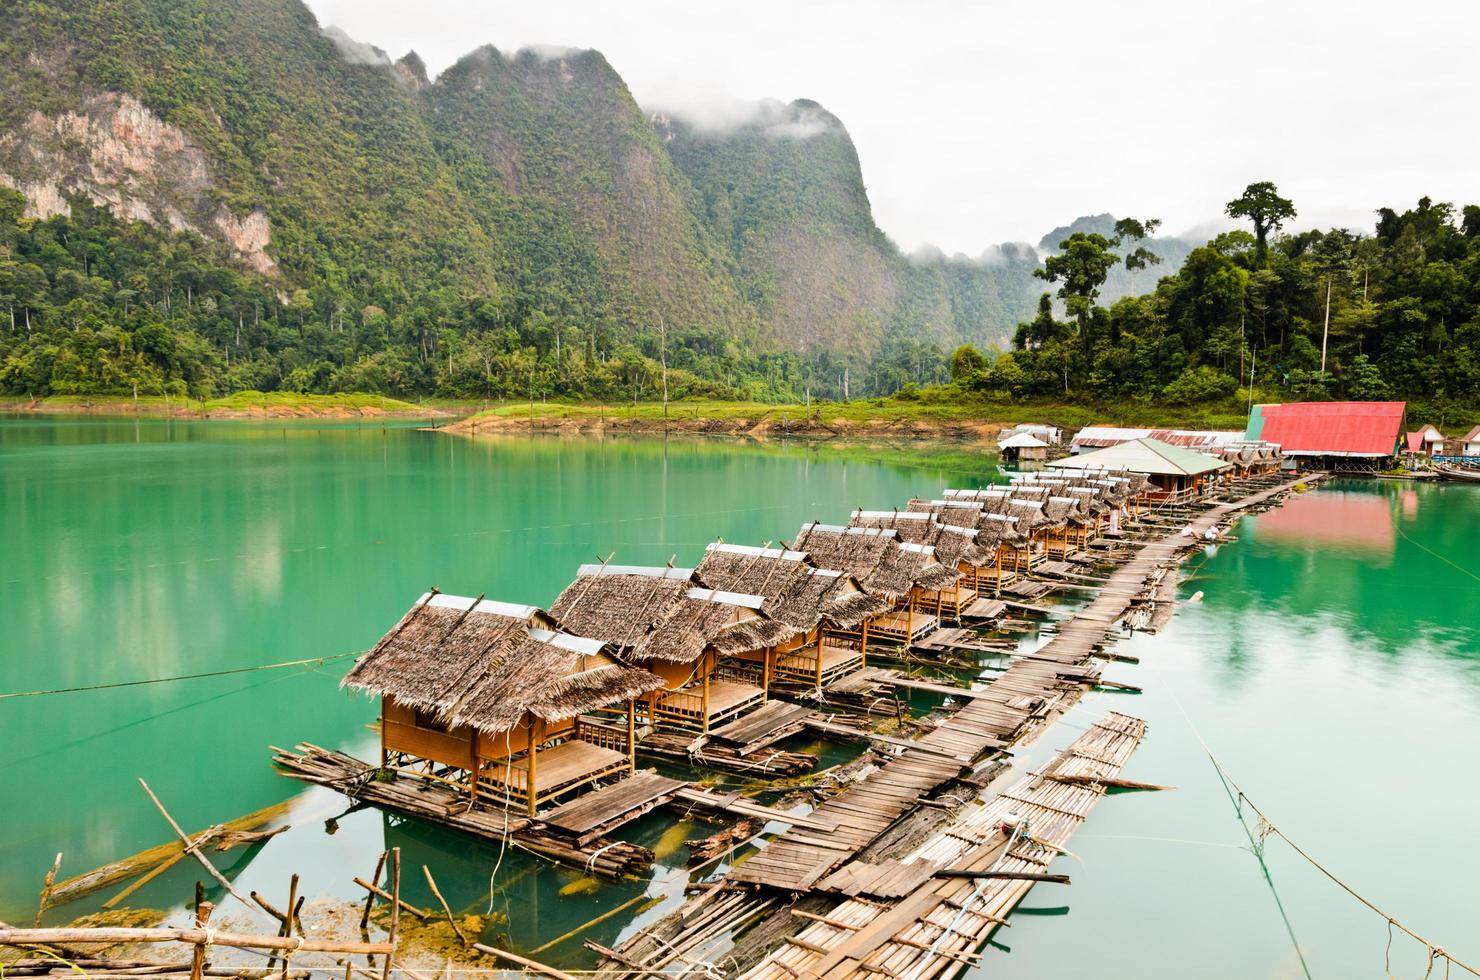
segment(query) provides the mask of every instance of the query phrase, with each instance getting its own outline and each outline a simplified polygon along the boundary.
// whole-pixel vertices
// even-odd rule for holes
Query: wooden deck
[[[817,645],[813,643],[777,656],[776,671],[778,677],[797,680],[806,683],[817,684],[819,676],[818,651]],[[863,658],[860,651],[839,645],[825,645],[821,648],[820,683],[826,685],[862,664]]]
[[[822,882],[821,890],[841,893],[845,899],[805,918],[805,926],[742,976],[742,980],[793,980],[797,977],[929,977],[957,974],[1034,886],[1031,876],[1043,874],[1104,794],[1103,784],[1062,781],[1061,777],[1116,777],[1144,735],[1145,722],[1112,712],[1076,740],[1039,773],[1024,778],[897,860],[849,863]],[[1015,820],[1026,820],[1032,839],[1026,840],[1012,828]]]
[[[994,621],[1001,618],[1007,609],[1006,604],[1001,600],[982,597],[975,601],[962,612],[962,619],[978,623],[985,623]]]
[[[897,610],[879,615],[870,620],[868,626],[869,638],[884,641],[896,641],[907,645],[917,642],[939,625],[938,618],[917,608],[912,614],[905,610]]]
[[[803,730],[808,717],[815,711],[807,706],[786,701],[772,700],[747,715],[711,731],[710,739],[735,744],[737,754],[743,757]]]
[[[659,695],[656,706],[656,723],[706,731],[765,703],[768,694],[762,687],[727,679],[711,679],[709,683],[709,696],[707,717],[704,711],[702,691],[698,685]]]
[[[396,773],[387,780],[378,768],[343,753],[304,743],[292,752],[274,748],[274,764],[287,776],[332,788],[349,799],[404,814],[487,839],[510,839],[531,852],[577,869],[616,879],[634,874],[653,864],[654,853],[645,847],[620,841],[593,839],[581,844],[552,833],[524,816],[520,808],[505,809],[485,800],[470,808],[465,789],[435,780]]]
[[[644,770],[594,791],[584,794],[539,817],[543,823],[576,839],[577,843],[584,844],[630,821],[671,800],[678,791],[688,786],[687,782],[662,776],[655,770]]]
[[[576,738],[572,738],[557,745],[540,749],[535,760],[535,793],[537,803],[547,801],[604,778],[626,772],[630,761],[625,753]],[[486,764],[480,780],[480,793],[486,793],[501,802],[508,798],[510,806],[524,799],[529,781],[529,756],[524,755],[512,760],[493,761]]]
[[[893,900],[853,898],[825,916],[798,912],[805,925],[799,932],[771,931],[769,941],[781,943],[749,976],[759,980],[792,980],[800,976],[876,980],[878,976],[926,978],[958,971],[1028,890],[1031,879],[991,879],[935,878],[908,891],[912,874],[863,854],[897,821],[963,772],[963,762],[1035,737],[1101,679],[1093,660],[1102,654],[1118,620],[1147,599],[1190,542],[1171,530],[1140,546],[1106,581],[1107,587],[1074,616],[1058,623],[1055,637],[1029,655],[1014,657],[1011,666],[915,742],[890,740],[902,752],[813,811],[838,821],[838,830],[826,836],[794,829],[730,871],[727,881],[750,889],[697,897],[676,913],[627,939],[601,972],[609,978],[641,976],[688,956],[675,977],[739,951],[711,939],[726,929],[742,929],[798,894],[854,886],[907,893]],[[1043,870],[1104,788],[1054,775],[1113,776],[1140,738],[1145,724],[1113,712],[1046,768],[980,807],[968,808],[901,863],[929,860],[951,871],[1001,870],[1030,876]],[[1191,521],[1197,531],[1308,481],[1283,482],[1208,510]],[[1030,817],[1034,838],[1052,845],[1026,844],[1001,831],[1008,814]],[[961,914],[962,901],[972,894],[991,898],[976,915]],[[704,930],[690,930],[686,924],[703,920]]]

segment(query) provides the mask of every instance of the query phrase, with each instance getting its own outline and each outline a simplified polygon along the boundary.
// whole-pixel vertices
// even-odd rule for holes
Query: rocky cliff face
[[[274,278],[276,291],[334,291],[338,302],[396,310],[430,289],[486,300],[522,319],[540,312],[622,337],[658,328],[712,334],[766,350],[830,351],[861,363],[894,335],[930,339],[942,346],[1001,339],[1033,311],[1022,263],[920,262],[905,259],[874,223],[854,144],[842,122],[814,102],[766,103],[740,124],[716,131],[640,110],[617,71],[597,51],[474,51],[432,82],[414,52],[399,59],[318,24],[299,0],[54,0],[10,7],[0,24],[0,182],[25,192],[33,215],[63,213],[72,194],[107,206],[125,218],[198,233],[228,246],[247,268]]]
[[[266,275],[276,267],[267,251],[272,234],[266,214],[258,208],[238,215],[219,202],[219,190],[211,160],[185,131],[162,120],[131,95],[105,91],[85,98],[76,110],[49,116],[33,110],[16,129],[0,137],[0,183],[26,194],[29,215],[40,217],[71,213],[66,195],[79,195],[110,208],[121,217],[223,238],[247,267]]]

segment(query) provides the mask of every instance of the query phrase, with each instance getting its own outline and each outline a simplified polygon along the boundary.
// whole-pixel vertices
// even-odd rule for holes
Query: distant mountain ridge
[[[311,309],[332,330],[345,319],[388,315],[428,363],[453,309],[483,303],[468,316],[480,331],[553,319],[583,329],[588,359],[603,361],[626,337],[673,334],[715,338],[713,346],[833,357],[860,367],[890,342],[1003,344],[1048,285],[1032,277],[1040,256],[1028,245],[993,246],[980,260],[925,252],[906,257],[875,224],[854,145],[843,122],[815,102],[764,103],[741,124],[717,131],[638,106],[618,72],[597,51],[472,51],[433,80],[414,51],[398,60],[319,23],[299,0],[54,0],[45,4],[8,4],[0,29],[0,184],[21,190],[33,215],[67,214],[78,196],[128,219],[197,234],[227,250],[281,299]]]

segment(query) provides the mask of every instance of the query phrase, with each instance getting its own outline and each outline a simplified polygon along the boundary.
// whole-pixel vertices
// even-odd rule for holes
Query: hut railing
[[[711,676],[716,680],[725,680],[762,688],[764,679],[762,666],[758,664],[753,665],[731,661],[724,661],[716,667]]]
[[[627,729],[583,718],[577,724],[576,734],[579,739],[590,744],[624,753],[628,752]]]

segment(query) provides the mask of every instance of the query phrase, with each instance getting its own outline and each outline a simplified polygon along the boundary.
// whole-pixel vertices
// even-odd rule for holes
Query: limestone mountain
[[[33,328],[0,342],[0,388],[30,392],[115,387],[85,365],[107,348],[128,364],[152,364],[149,382],[213,393],[245,386],[400,393],[637,395],[652,388],[655,360],[680,369],[682,390],[730,396],[782,397],[910,344],[924,351],[1003,342],[1043,292],[1032,247],[1000,245],[978,258],[902,254],[875,224],[855,147],[842,122],[813,101],[760,104],[746,120],[719,130],[640,108],[617,71],[596,51],[473,51],[433,80],[414,51],[398,59],[318,22],[299,0],[0,0],[0,184],[22,192],[26,216],[60,223],[9,230],[18,259],[0,253],[0,304]],[[139,339],[143,326],[157,327],[169,344]],[[86,321],[93,337],[66,333]]]

